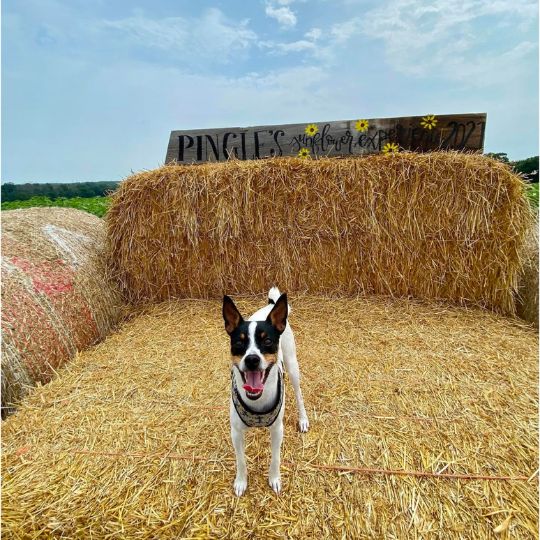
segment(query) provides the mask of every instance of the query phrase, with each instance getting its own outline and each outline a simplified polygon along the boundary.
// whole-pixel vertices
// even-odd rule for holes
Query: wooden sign
[[[360,155],[381,152],[397,152],[405,150],[421,152],[452,149],[456,150],[483,151],[486,117],[485,113],[454,115],[433,115],[380,119],[358,119],[341,121],[280,125],[175,131],[171,133],[165,162],[196,163],[211,161],[224,161],[232,157],[243,160],[280,156],[297,156],[303,158],[311,157]]]

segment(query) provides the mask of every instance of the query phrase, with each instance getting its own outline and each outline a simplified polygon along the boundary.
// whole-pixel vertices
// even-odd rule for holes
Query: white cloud
[[[465,61],[459,56],[453,59],[443,58],[437,58],[436,62],[441,65],[444,61],[445,72],[447,76],[471,86],[482,86],[503,81],[515,80],[517,82],[521,79],[524,64],[531,55],[537,54],[539,44],[528,41],[524,41],[498,55],[485,56],[481,55],[472,56]]]
[[[260,41],[259,47],[268,49],[273,53],[280,54],[309,52],[312,56],[321,60],[325,57],[326,47],[319,47],[317,40],[321,38],[322,32],[319,28],[314,28],[304,34],[305,39],[301,39],[290,42]]]
[[[349,20],[342,23],[337,23],[333,25],[330,30],[331,35],[334,39],[334,43],[342,44],[348,41],[355,35],[360,34],[361,22],[361,18],[354,18]]]
[[[315,41],[321,37],[322,33],[322,31],[318,28],[314,28],[309,31],[310,32],[305,33],[305,37],[310,40]]]
[[[267,4],[265,11],[266,15],[272,18],[276,19],[280,26],[284,28],[291,28],[295,26],[297,22],[296,16],[292,10],[288,7],[275,8],[271,4]]]
[[[297,40],[297,41],[285,43],[278,43],[266,41],[267,42],[261,42],[260,45],[265,48],[271,49],[273,52],[282,53],[296,52],[313,51],[316,49],[316,45],[314,42],[306,40]]]
[[[189,36],[189,25],[185,19],[178,17],[173,17],[161,20],[154,20],[141,16],[127,18],[113,21],[104,21],[102,25],[106,28],[116,30],[123,34],[123,36],[135,41],[144,46],[166,50],[179,48],[183,47]]]
[[[113,21],[109,20],[102,23],[102,28],[118,32],[121,38],[126,39],[131,45],[166,51],[176,57],[180,55],[187,59],[192,55],[222,62],[229,60],[235,53],[246,49],[257,40],[257,34],[248,28],[248,21],[235,22],[228,19],[219,9],[212,8],[205,11],[201,18],[170,17],[159,19],[153,19],[140,12],[131,17]]]
[[[273,0],[279,5],[285,6],[293,4],[295,2],[299,2],[304,3],[308,1],[309,0]]]
[[[391,0],[383,5],[352,19],[332,26],[331,33],[337,44],[345,44],[356,36],[383,41],[388,64],[402,74],[420,76],[438,76],[458,80],[467,77],[479,79],[489,74],[489,79],[478,80],[479,84],[491,82],[506,76],[505,71],[514,67],[512,63],[518,55],[522,57],[531,52],[529,46],[500,42],[496,51],[491,45],[487,51],[482,48],[490,41],[496,31],[495,24],[512,21],[515,26],[532,24],[536,20],[537,10],[536,2],[532,0],[460,0],[452,2],[441,0],[420,2],[413,0]],[[474,76],[472,65],[477,72]]]

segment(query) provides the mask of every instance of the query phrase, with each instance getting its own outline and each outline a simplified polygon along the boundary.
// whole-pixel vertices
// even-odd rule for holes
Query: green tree
[[[3,201],[10,201],[15,200],[13,197],[15,190],[15,185],[9,182],[2,185],[2,187],[1,196]]]
[[[506,153],[486,153],[485,155],[489,157],[493,158],[500,161],[504,163],[509,163],[509,161],[508,157]]]
[[[514,169],[518,172],[526,176],[531,183],[538,183],[539,171],[539,156],[535,156],[522,160],[517,161],[512,164]]]

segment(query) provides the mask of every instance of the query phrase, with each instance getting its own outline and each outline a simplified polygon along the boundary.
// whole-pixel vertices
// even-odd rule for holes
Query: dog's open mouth
[[[273,364],[265,370],[246,371],[240,372],[244,383],[243,387],[246,392],[247,397],[252,400],[256,400],[261,396],[264,389],[264,385],[267,379]]]

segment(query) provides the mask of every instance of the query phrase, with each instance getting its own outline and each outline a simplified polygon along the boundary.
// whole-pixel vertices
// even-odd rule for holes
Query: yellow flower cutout
[[[369,127],[369,121],[365,119],[361,119],[363,120],[357,120],[355,124],[355,127],[357,131],[362,132],[367,131]]]
[[[308,148],[301,148],[298,153],[298,157],[302,158],[306,158],[309,157],[310,151]]]
[[[319,130],[318,131],[318,126],[315,124],[309,124],[305,129],[305,133],[310,136],[314,136]]]
[[[428,115],[424,117],[423,116],[421,123],[419,124],[426,129],[430,130],[436,127],[438,121],[435,117],[434,115]]]
[[[397,144],[395,143],[388,143],[386,144],[385,144],[382,150],[382,152],[387,154],[390,153],[395,153],[399,152],[399,148]]]

